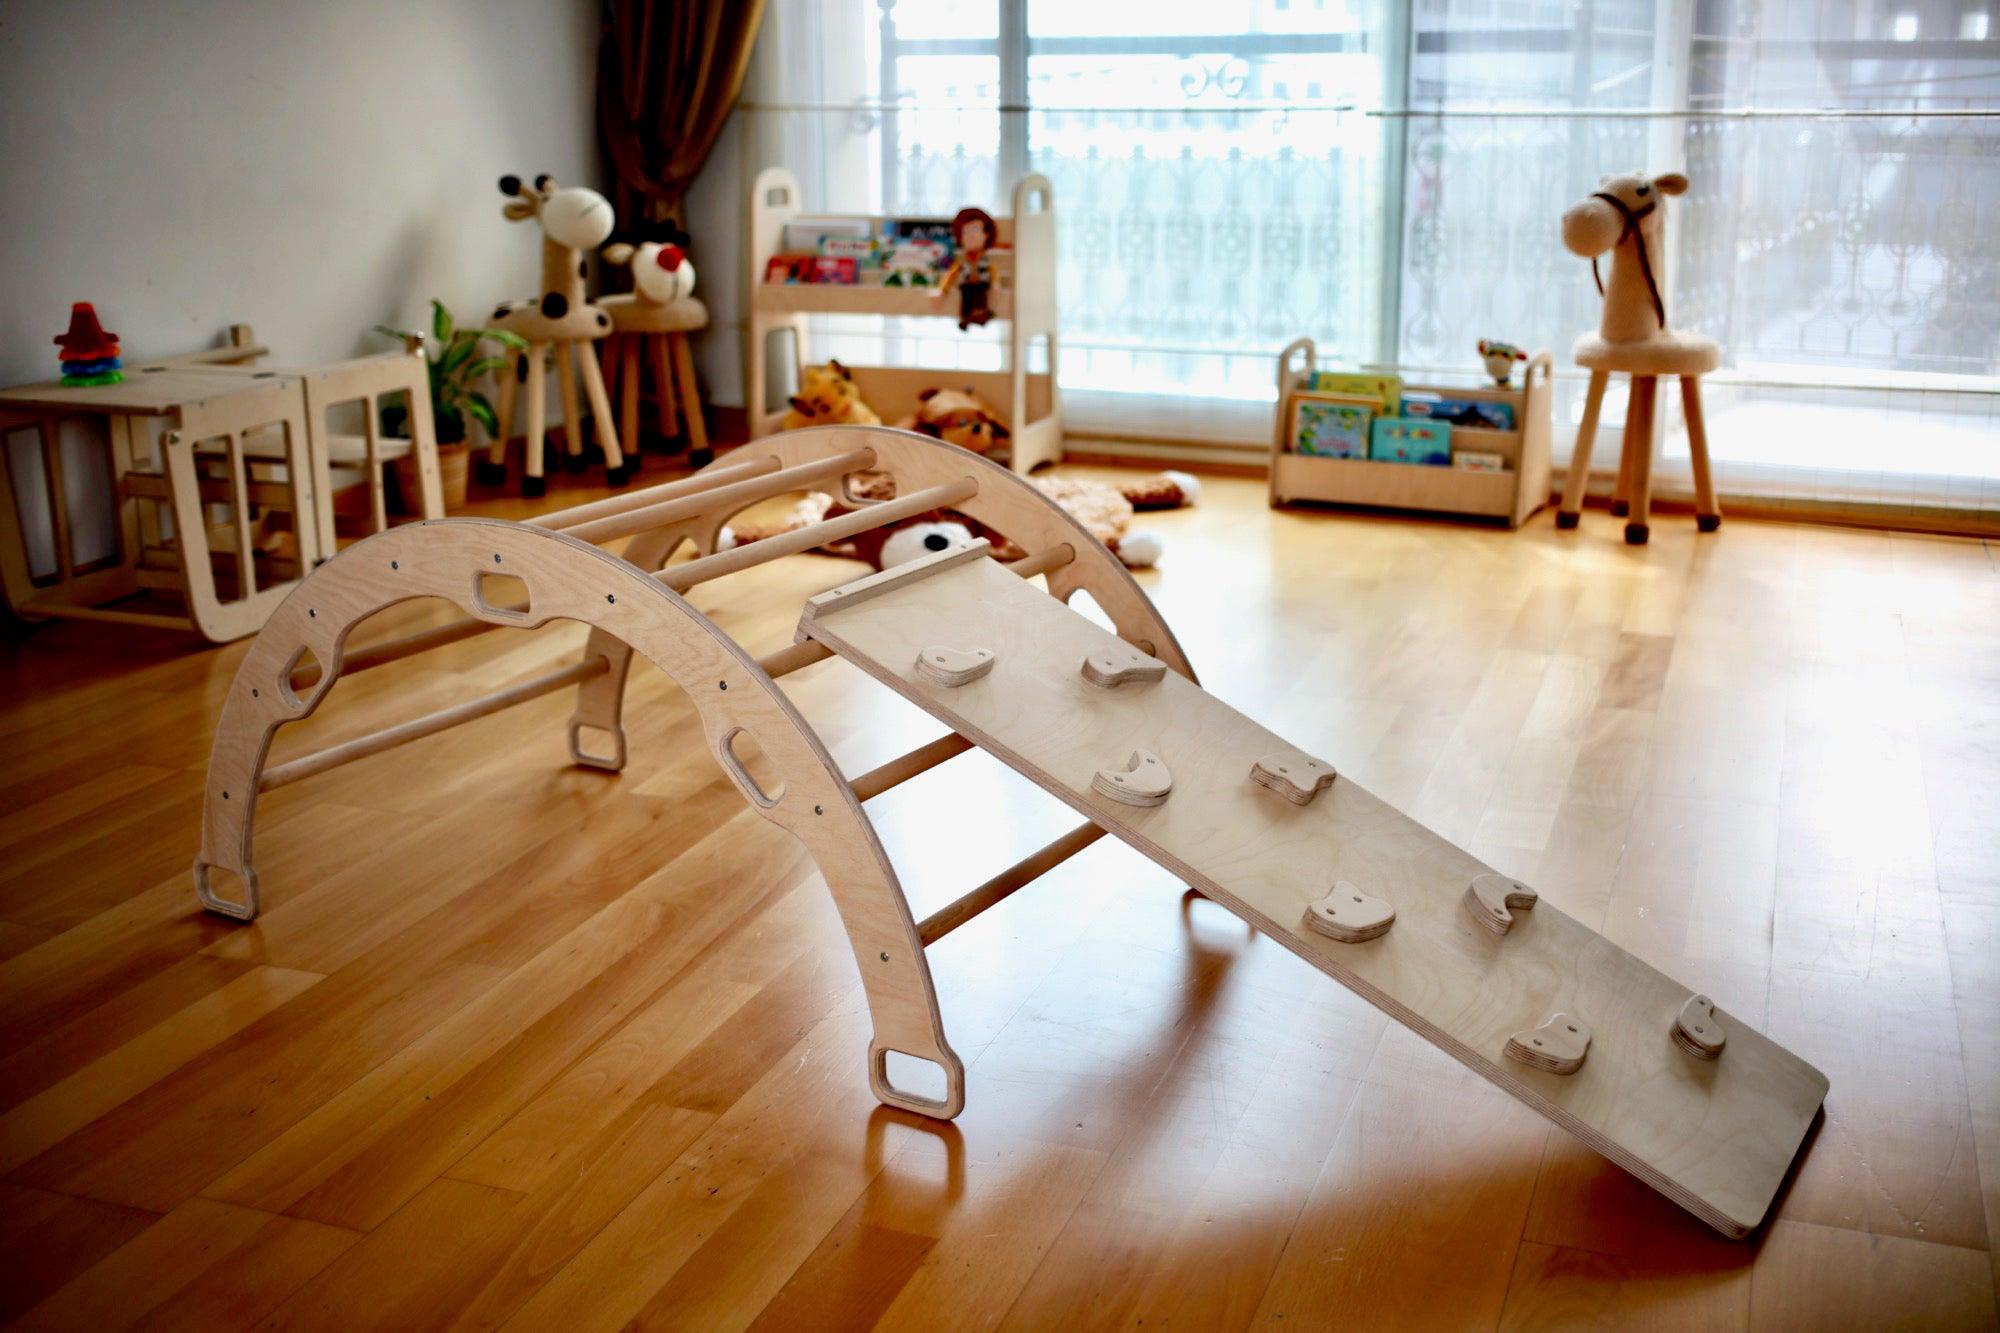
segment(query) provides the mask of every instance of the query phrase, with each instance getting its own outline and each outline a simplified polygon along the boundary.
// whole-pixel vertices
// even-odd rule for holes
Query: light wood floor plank
[[[246,645],[199,651],[182,637],[76,623],[38,626],[4,656],[0,829],[0,1317],[59,1327],[867,1328],[1318,1327],[1993,1327],[2000,1187],[2000,558],[1984,543],[1732,521],[1712,536],[1669,514],[1637,550],[1599,513],[1560,535],[1544,515],[1517,533],[1375,516],[1269,511],[1256,482],[1210,478],[1201,508],[1141,518],[1170,539],[1161,567],[1140,573],[1211,689],[1793,1047],[1832,1076],[1825,1120],[1760,1236],[1731,1244],[1110,839],[941,942],[931,955],[948,1034],[968,1067],[968,1109],[948,1127],[875,1106],[863,1077],[866,1007],[832,900],[797,846],[742,807],[683,696],[650,667],[633,673],[623,775],[567,769],[560,695],[269,794],[257,819],[266,913],[249,927],[201,914],[186,881],[211,724]],[[919,916],[1055,836],[1069,817],[994,760],[969,754],[869,803]],[[336,742],[573,661],[575,628],[495,634],[340,683],[319,715],[280,734],[281,755]],[[938,725],[839,661],[784,681],[849,774],[935,738]],[[803,599],[854,576],[852,562],[802,557],[697,588],[691,599],[758,653],[788,644]],[[364,638],[450,618],[428,602],[385,611]]]

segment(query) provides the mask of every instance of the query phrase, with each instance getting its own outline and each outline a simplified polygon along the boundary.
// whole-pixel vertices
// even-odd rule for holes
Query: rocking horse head
[[[1668,325],[1663,292],[1665,265],[1665,198],[1685,193],[1689,180],[1676,172],[1651,177],[1636,173],[1602,178],[1596,191],[1564,212],[1561,221],[1562,243],[1574,254],[1592,260],[1593,275],[1597,274],[1597,257],[1612,251],[1610,280],[1597,279],[1604,303],[1600,334],[1606,342],[1639,342],[1658,337]]]

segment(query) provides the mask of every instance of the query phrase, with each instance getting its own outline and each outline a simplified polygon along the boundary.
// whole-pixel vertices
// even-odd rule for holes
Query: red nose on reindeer
[[[671,244],[661,245],[656,256],[656,261],[661,268],[669,272],[677,270],[685,260],[685,253],[679,246]]]

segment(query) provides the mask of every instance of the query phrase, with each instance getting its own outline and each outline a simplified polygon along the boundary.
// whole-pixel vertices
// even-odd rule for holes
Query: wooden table
[[[0,390],[0,432],[37,431],[42,464],[40,507],[48,517],[55,552],[54,571],[34,572],[11,455],[0,471],[0,503],[12,520],[0,548],[0,575],[12,610],[26,618],[69,618],[192,630],[218,644],[253,633],[302,575],[332,554],[332,532],[321,532],[317,489],[324,484],[311,458],[303,382],[299,377],[180,361],[134,366],[121,384],[69,388],[53,381]],[[116,550],[106,558],[80,563],[73,549],[72,516],[80,496],[65,486],[60,440],[63,421],[101,417],[108,450]],[[289,510],[297,554],[276,563],[282,580],[260,583],[253,508]],[[256,431],[282,439],[283,480],[254,479],[245,452],[245,436]],[[118,607],[114,604],[148,590],[176,591],[185,600],[185,614]],[[208,506],[228,504],[231,522],[211,531]],[[230,567],[232,587],[217,586],[216,560]],[[202,464],[226,461],[226,476],[204,476]]]

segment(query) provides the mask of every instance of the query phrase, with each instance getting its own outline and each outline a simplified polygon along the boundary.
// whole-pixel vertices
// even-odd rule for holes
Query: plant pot
[[[439,443],[437,452],[444,506],[448,513],[459,512],[466,505],[468,491],[471,449],[469,445]],[[404,498],[405,506],[412,512],[421,512],[421,494],[414,451],[393,462],[398,490]]]

